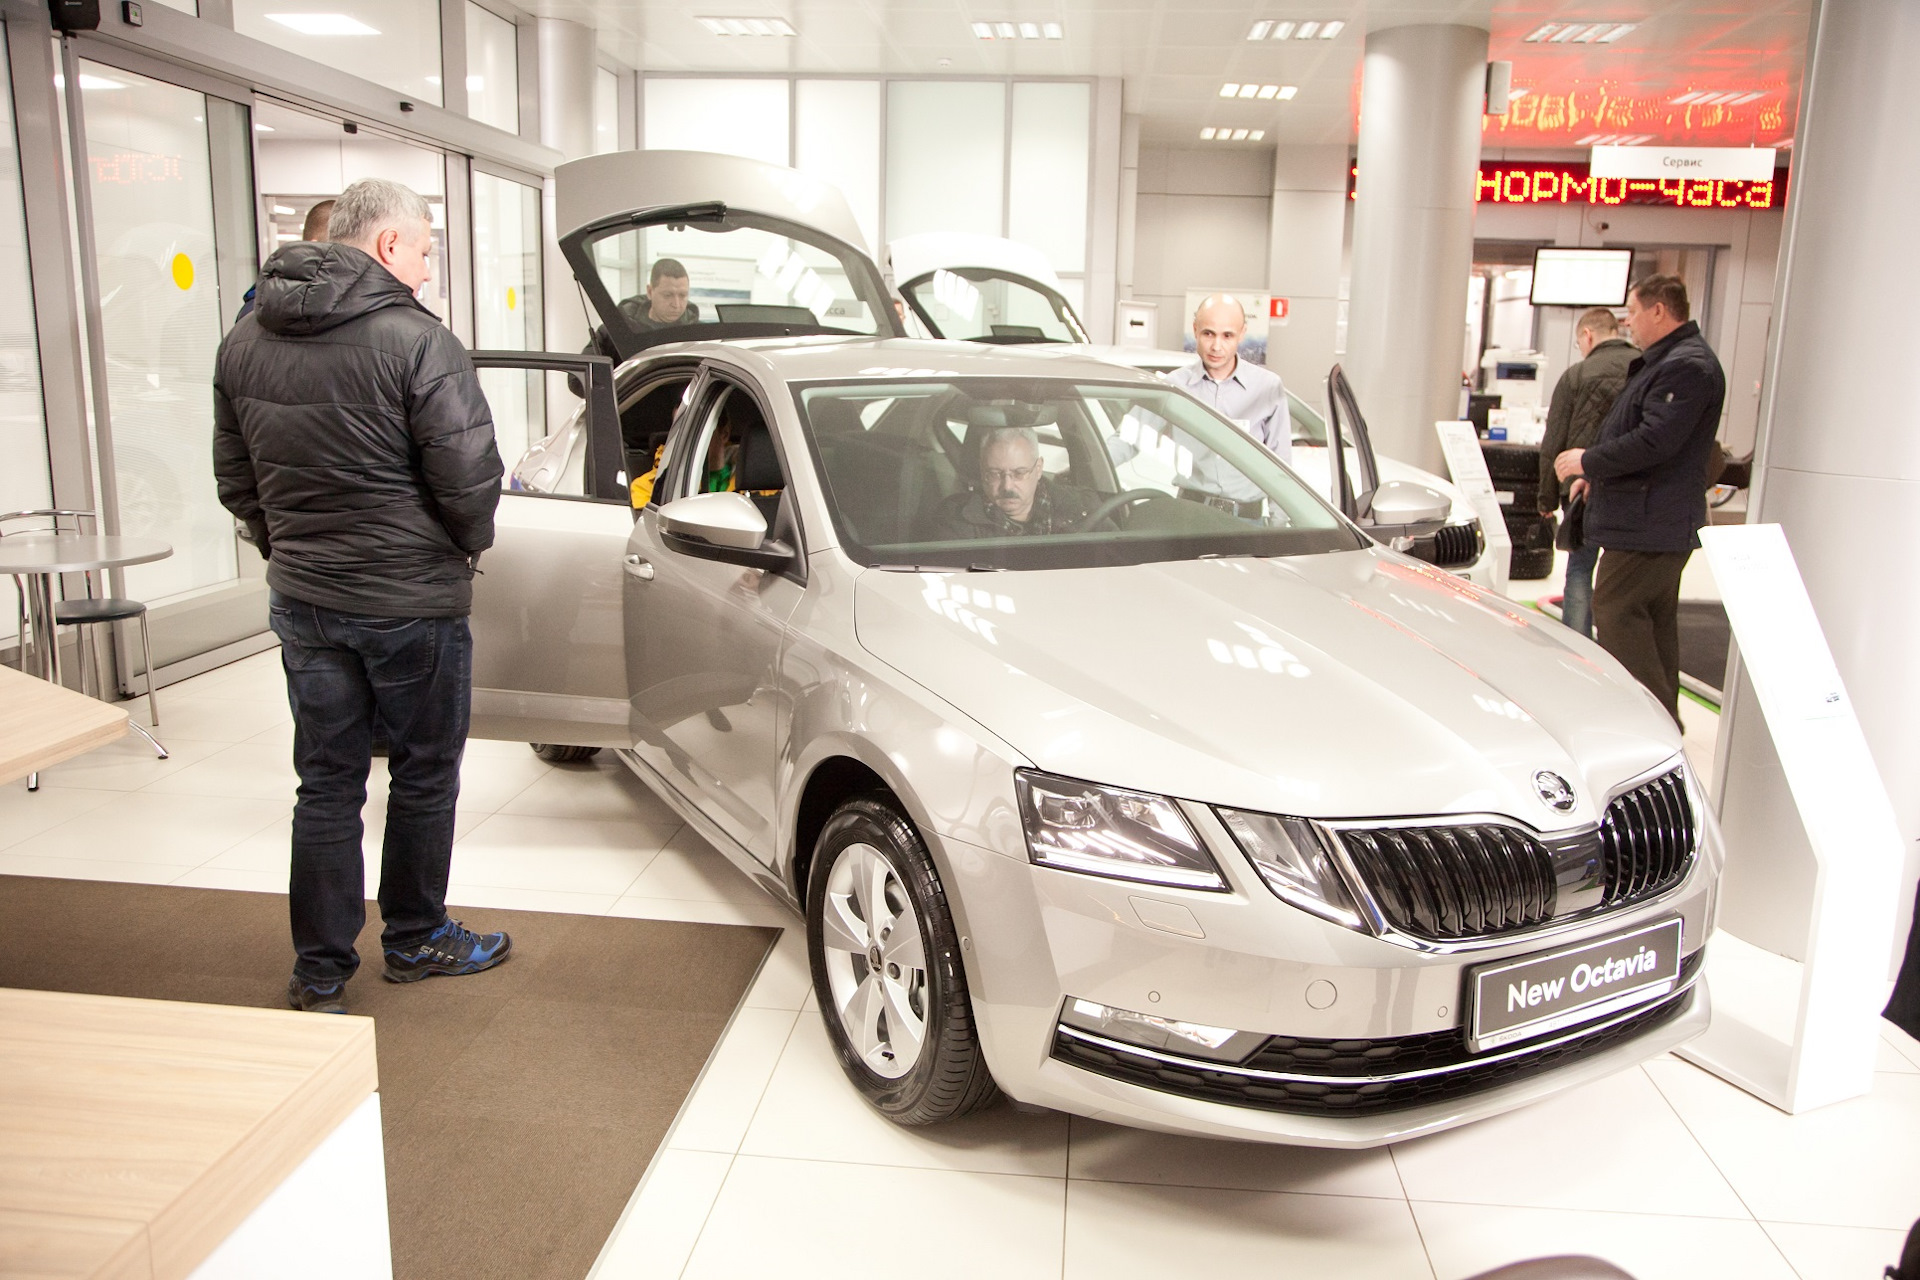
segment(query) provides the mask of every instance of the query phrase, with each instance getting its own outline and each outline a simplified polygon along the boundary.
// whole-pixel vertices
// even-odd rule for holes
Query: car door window
[[[677,478],[676,496],[708,492],[734,491],[747,493],[771,520],[779,498],[786,487],[786,476],[764,414],[753,395],[738,385],[717,381],[700,415],[697,428],[687,439],[689,451]]]

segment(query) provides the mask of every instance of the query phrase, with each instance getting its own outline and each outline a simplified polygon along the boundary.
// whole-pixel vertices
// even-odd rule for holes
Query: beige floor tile
[[[740,1149],[743,1154],[893,1166],[1062,1177],[1067,1165],[1067,1126],[1064,1114],[1020,1112],[1003,1102],[983,1112],[941,1125],[912,1129],[892,1123],[866,1104],[843,1073],[818,1015],[802,1014],[774,1072]]]
[[[119,795],[119,791],[43,786],[40,790],[29,792],[24,779],[0,786],[0,849],[11,847],[105,804]]]
[[[288,814],[292,798],[282,801],[163,795],[142,791],[127,793],[13,847],[9,852],[33,858],[152,863],[183,867],[197,867]]]
[[[1909,1226],[1920,1209],[1920,1122],[1920,1075],[1876,1073],[1871,1095],[1790,1116],[1688,1063],[1653,1063],[1648,1073],[1754,1214],[1763,1221],[1895,1229]]]
[[[1531,1258],[1571,1255],[1597,1256],[1627,1271],[1638,1280],[1794,1280],[1794,1271],[1756,1221],[1416,1202],[1412,1206],[1438,1280],[1463,1280],[1496,1267]]]
[[[160,694],[160,725],[154,732],[171,747],[176,739],[235,743],[245,741],[276,725],[290,721],[291,713],[285,700],[256,697],[220,697],[218,693],[170,695],[164,687]],[[142,724],[149,724],[146,699],[127,703],[131,715]]]
[[[1874,1280],[1882,1275],[1886,1267],[1897,1264],[1908,1232],[1904,1230],[1819,1226],[1768,1222],[1762,1226],[1802,1280]],[[1915,1205],[1915,1213],[1920,1216],[1920,1205]]]
[[[521,815],[569,817],[604,820],[651,819],[656,826],[666,821],[678,826],[678,820],[664,803],[609,752],[602,752],[590,765],[553,767],[541,778],[502,805],[503,811]]]
[[[897,1272],[923,1280],[1060,1280],[1064,1185],[1056,1179],[771,1159],[736,1156],[683,1274],[689,1280],[746,1280],[771,1276],[786,1280],[844,1280],[848,1277]]]
[[[1075,1181],[1068,1185],[1064,1280],[1156,1280],[1176,1276],[1337,1277],[1341,1280],[1411,1280],[1431,1274],[1408,1204],[1401,1200]]]
[[[1882,1039],[1909,1061],[1920,1067],[1920,1042],[1892,1023],[1882,1020],[1880,1027]]]
[[[1410,1199],[1517,1206],[1738,1217],[1749,1217],[1746,1208],[1684,1125],[1662,1103],[1661,1094],[1637,1067],[1508,1113],[1394,1147],[1394,1155],[1407,1195]],[[1622,1125],[1621,1116],[1634,1116],[1634,1124]]]
[[[756,904],[773,901],[769,895],[689,828],[681,827],[628,892],[631,896]]]
[[[1215,1140],[1158,1133],[1108,1124],[1076,1116],[1070,1119],[1069,1176],[1076,1180],[1405,1199],[1390,1153],[1384,1147],[1359,1152]]]
[[[744,999],[744,1007],[796,1011],[801,1009],[812,984],[804,929],[797,925],[786,929],[774,947]]]
[[[707,1152],[662,1149],[656,1156],[646,1176],[600,1256],[593,1274],[596,1280],[679,1280],[732,1164],[732,1156]]]
[[[258,744],[242,743],[223,748],[185,768],[157,780],[144,789],[152,793],[235,798],[293,800],[299,780],[288,753],[263,748]]]
[[[188,739],[166,740],[170,758],[160,760],[151,746],[135,733],[41,772],[42,789],[71,788],[128,792],[138,790],[181,772],[224,749],[223,743]]]
[[[667,1140],[673,1149],[736,1153],[764,1096],[765,1089],[800,1016],[797,1010],[743,1008],[737,1011],[729,1028],[709,1060],[697,1086],[684,1105]]]
[[[488,816],[455,844],[452,877],[461,884],[602,894],[617,898],[658,858],[663,837],[636,823],[498,814]]]
[[[798,917],[769,897],[758,903],[712,902],[680,899],[652,898],[630,895],[619,898],[607,914],[635,918],[684,921],[715,924],[754,925],[786,929],[798,927]]]
[[[1920,1064],[1911,1060],[1891,1041],[1883,1038],[1876,1047],[1876,1071],[1903,1074],[1920,1074]]]
[[[155,884],[167,884],[193,868],[156,862],[132,862],[108,860],[85,860],[68,858],[25,856],[10,852],[0,852],[0,875],[30,876]]]

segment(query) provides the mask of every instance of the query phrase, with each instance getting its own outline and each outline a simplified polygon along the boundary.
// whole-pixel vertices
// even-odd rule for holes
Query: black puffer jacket
[[[221,503],[248,526],[268,561],[267,582],[287,596],[339,612],[379,617],[450,617],[469,613],[474,559],[492,543],[502,472],[491,417],[473,365],[462,345],[390,272],[361,250],[333,243],[296,243],[277,251],[264,267],[256,306],[224,339],[216,361],[214,467]]]
[[[1591,486],[1583,532],[1586,541],[1608,550],[1682,554],[1698,546],[1697,530],[1706,524],[1707,467],[1725,400],[1725,378],[1718,361],[1694,322],[1688,321],[1629,363],[1629,381],[1603,422],[1598,438],[1582,455],[1582,469]]]

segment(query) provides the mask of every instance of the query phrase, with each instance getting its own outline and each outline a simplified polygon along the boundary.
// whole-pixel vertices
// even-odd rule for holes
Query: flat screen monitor
[[[1535,253],[1530,300],[1533,306],[1616,307],[1625,304],[1632,261],[1632,249],[1588,249],[1538,248]]]

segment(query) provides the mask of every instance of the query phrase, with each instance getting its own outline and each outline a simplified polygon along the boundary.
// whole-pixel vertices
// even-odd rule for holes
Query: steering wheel
[[[1120,492],[1107,498],[1100,503],[1070,531],[1076,533],[1090,530],[1103,520],[1109,519],[1122,508],[1136,503],[1167,496],[1163,491],[1149,488],[1137,488]]]

